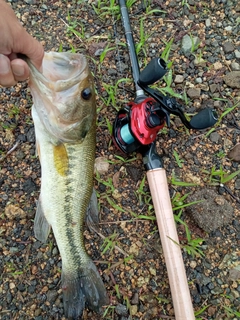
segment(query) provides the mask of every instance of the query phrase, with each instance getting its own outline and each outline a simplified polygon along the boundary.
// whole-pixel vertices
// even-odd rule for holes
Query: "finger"
[[[0,54],[0,85],[5,86],[11,86],[17,83],[13,75],[10,64],[10,60],[4,55]]]
[[[15,59],[10,62],[11,66],[12,72],[16,81],[22,81],[26,80],[29,76],[29,69],[27,63],[21,59]]]
[[[21,53],[27,55],[35,66],[39,69],[41,67],[44,54],[44,50],[43,47],[40,42],[39,42],[35,39],[29,34],[25,31],[25,32],[24,36],[19,39],[18,45],[16,49],[15,52]]]

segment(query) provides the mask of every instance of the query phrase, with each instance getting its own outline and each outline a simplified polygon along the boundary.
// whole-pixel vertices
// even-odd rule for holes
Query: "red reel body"
[[[134,102],[130,102],[127,106],[119,111],[115,120],[113,128],[113,140],[115,144],[119,149],[125,153],[129,153],[135,151],[143,146],[149,145],[154,142],[160,129],[164,128],[166,115],[159,110],[159,105],[153,98],[149,97],[138,103]]]
[[[163,128],[165,123],[164,119],[161,119],[154,110],[156,102],[153,98],[149,97],[144,100],[144,101],[140,103],[136,103],[132,102],[129,105],[131,109],[131,130],[133,134],[138,140],[142,145],[147,145],[155,141],[157,135],[159,130]]]

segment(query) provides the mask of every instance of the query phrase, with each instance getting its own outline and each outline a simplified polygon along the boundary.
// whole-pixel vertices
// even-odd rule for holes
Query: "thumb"
[[[44,49],[40,42],[39,42],[35,39],[29,34],[28,34],[26,30],[25,29],[20,39],[20,41],[18,40],[15,50],[16,53],[21,53],[27,56],[36,67],[36,68],[40,69],[41,67],[44,54]]]

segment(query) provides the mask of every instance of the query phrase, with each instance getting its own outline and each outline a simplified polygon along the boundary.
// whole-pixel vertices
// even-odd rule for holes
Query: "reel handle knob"
[[[199,129],[197,130],[205,129],[209,127],[211,127],[217,122],[218,118],[217,114],[215,110],[211,108],[208,108],[201,110],[199,113],[192,117],[190,124],[192,129]]]
[[[161,58],[155,58],[150,61],[150,62],[141,72],[139,76],[139,81],[138,81],[140,85],[145,86],[150,85],[159,80],[166,74],[167,70],[167,66],[165,61]]]

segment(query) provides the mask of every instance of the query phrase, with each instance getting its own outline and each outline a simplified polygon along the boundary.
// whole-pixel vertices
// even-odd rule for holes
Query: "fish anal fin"
[[[45,243],[47,240],[51,228],[46,218],[42,209],[41,200],[41,198],[39,198],[35,217],[34,222],[34,234],[36,238],[37,239],[42,242]]]
[[[91,231],[95,231],[98,227],[99,221],[99,214],[97,198],[96,192],[94,188],[90,199],[89,205],[87,209],[86,216],[86,223],[88,227]]]

